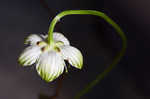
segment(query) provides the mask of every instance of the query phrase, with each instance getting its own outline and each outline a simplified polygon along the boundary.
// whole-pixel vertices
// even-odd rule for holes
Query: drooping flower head
[[[29,35],[25,41],[25,44],[29,44],[29,45],[21,54],[18,60],[19,60],[19,63],[23,66],[29,66],[34,64],[35,62],[36,66],[36,69],[38,73],[42,78],[44,80],[48,82],[50,82],[54,80],[62,74],[66,66],[64,60],[66,60],[73,66],[79,69],[81,69],[83,65],[83,57],[80,51],[76,48],[72,46],[70,46],[70,42],[68,40],[63,34],[54,32],[56,33],[53,33],[53,38],[54,42],[50,44],[47,43],[47,35],[41,35],[33,34]]]

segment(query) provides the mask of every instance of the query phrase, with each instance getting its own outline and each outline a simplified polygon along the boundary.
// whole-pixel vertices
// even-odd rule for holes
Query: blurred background
[[[60,12],[66,10],[73,10],[86,9],[102,11],[112,18],[116,22],[119,24],[124,31],[128,39],[128,46],[126,54],[117,66],[113,71],[91,90],[88,94],[84,95],[81,99],[150,99],[150,65],[149,61],[150,53],[149,51],[150,47],[149,42],[150,44],[150,1],[148,0],[0,0],[0,35],[1,33],[0,40],[1,44],[0,51],[0,99],[49,99],[55,92],[57,84],[56,85],[57,80],[51,83],[46,83],[38,76],[34,66],[24,68],[19,65],[17,61],[18,57],[24,48],[24,38],[30,34],[35,33],[39,34],[42,33],[46,34],[48,30],[49,25],[54,16]],[[70,41],[72,46],[74,46],[81,50],[83,54],[84,58],[84,67],[81,71],[74,68],[70,69],[68,74],[66,74],[63,82],[63,86],[61,90],[60,95],[57,99],[73,99],[74,96],[90,82],[95,79],[96,75],[104,71],[105,68],[109,66],[117,52],[121,49],[121,41],[115,30],[108,24],[103,20],[99,18],[94,16],[75,15],[73,16],[67,16],[60,21],[56,27],[55,31],[63,33]]]

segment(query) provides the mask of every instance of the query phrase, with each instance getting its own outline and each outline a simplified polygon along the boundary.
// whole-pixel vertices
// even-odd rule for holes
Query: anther
[[[58,52],[62,51],[59,49],[61,48],[56,47],[55,46],[55,50]]]
[[[46,48],[44,47],[43,47],[40,49],[44,52]]]
[[[46,43],[42,41],[39,41],[36,43],[37,45],[43,47],[41,46],[46,46]]]
[[[45,46],[41,48],[42,53],[43,52],[49,49],[49,47],[47,46]]]
[[[40,42],[42,41],[39,41],[35,44],[40,45]]]

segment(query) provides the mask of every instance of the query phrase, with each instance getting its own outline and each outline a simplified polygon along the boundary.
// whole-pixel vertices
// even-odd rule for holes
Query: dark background
[[[60,12],[66,10],[88,9],[101,11],[105,13],[118,23],[124,31],[128,39],[128,46],[126,54],[122,59],[115,69],[97,85],[87,94],[80,99],[150,99],[150,82],[149,61],[150,51],[149,53],[150,45],[149,46],[150,38],[150,1],[148,0],[80,0],[45,0],[47,4],[46,5],[43,0],[23,0],[0,0],[0,40],[1,44],[0,51],[0,95],[0,99],[51,99],[48,97],[55,93],[56,81],[47,84],[46,82],[42,81],[40,77],[38,76],[34,66],[25,68],[21,67],[17,62],[17,59],[21,52],[25,47],[23,43],[25,37],[32,33],[47,33],[49,25],[53,17]],[[86,86],[88,82],[94,80],[96,75],[104,71],[105,68],[109,66],[117,52],[121,49],[121,40],[116,34],[115,30],[104,21],[102,19],[92,16],[78,16],[68,16],[62,19],[56,27],[57,32],[63,31],[63,33],[70,41],[72,46],[74,46],[81,50],[83,54],[84,58],[84,67],[81,71],[73,68],[69,70],[69,74],[66,75],[63,84],[60,95],[57,99],[71,99],[82,89]]]

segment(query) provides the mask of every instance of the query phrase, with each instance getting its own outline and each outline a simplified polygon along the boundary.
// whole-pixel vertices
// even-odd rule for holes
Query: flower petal
[[[65,60],[69,60],[67,61],[73,66],[79,69],[81,69],[83,65],[83,57],[81,53],[77,48],[70,46],[62,46],[60,47],[61,53],[62,55]]]
[[[70,45],[69,41],[64,35],[60,33],[54,32],[53,35],[54,41],[59,42],[60,41],[64,43],[64,45]]]
[[[47,39],[48,35],[46,34],[40,34],[40,35],[43,39]]]
[[[35,34],[32,34],[30,35],[26,38],[24,43],[26,44],[35,45],[37,42],[42,41],[42,38],[39,36]]]
[[[62,33],[54,32],[53,34],[53,38],[55,42],[60,42],[60,41],[64,43],[63,45],[70,45],[69,41]],[[46,33],[45,35],[43,34],[39,35],[44,39],[47,39],[48,35]]]
[[[65,65],[64,61],[59,53],[53,52],[55,51],[52,51],[48,52],[44,52],[44,53],[40,55],[40,57],[37,62],[36,68],[38,73],[42,78],[44,80],[47,82],[50,82],[57,78],[57,77],[63,73],[64,69],[64,65]]]
[[[41,53],[40,47],[33,45],[35,46],[30,46],[25,49],[20,56],[18,60],[21,65],[26,66],[34,64],[39,57]]]

